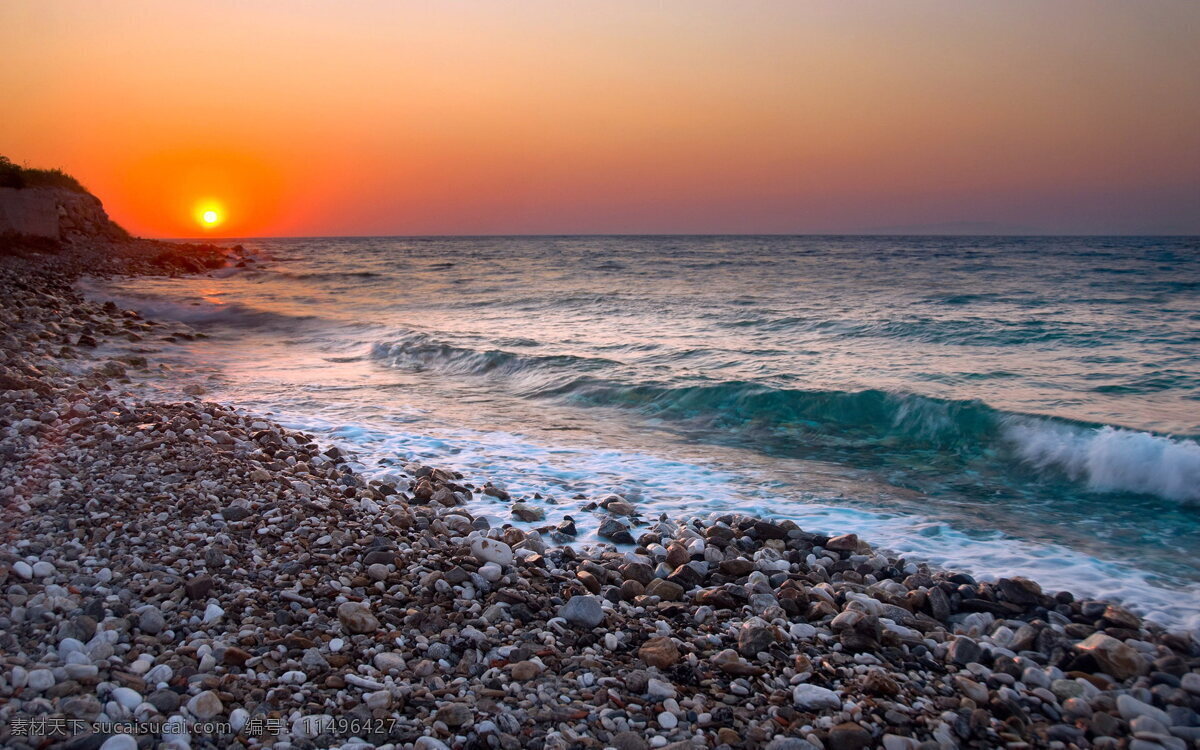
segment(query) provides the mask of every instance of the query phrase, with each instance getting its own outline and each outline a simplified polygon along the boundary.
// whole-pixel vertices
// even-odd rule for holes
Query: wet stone
[[[604,612],[598,599],[591,595],[572,596],[560,609],[558,615],[573,625],[591,629],[599,625],[604,619]]]
[[[677,601],[683,598],[684,592],[683,587],[676,583],[663,579],[655,578],[645,587],[645,594],[648,596],[656,596],[667,601]]]
[[[616,519],[609,518],[602,521],[597,531],[598,536],[602,538],[607,539],[617,544],[634,544],[635,541],[627,526]]]
[[[953,642],[950,647],[948,657],[953,663],[963,666],[974,662],[978,662],[983,653],[982,648],[971,638],[964,636],[958,636]]]

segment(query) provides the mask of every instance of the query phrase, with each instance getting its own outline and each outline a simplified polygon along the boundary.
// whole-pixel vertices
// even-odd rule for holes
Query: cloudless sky
[[[1060,233],[1200,233],[1200,4],[1191,0],[997,0],[632,2],[301,1],[5,0],[0,5],[0,153],[29,166],[60,166],[80,178],[128,230],[154,236],[196,236],[199,206],[219,205],[223,220],[215,235],[711,232],[841,232],[973,221]]]

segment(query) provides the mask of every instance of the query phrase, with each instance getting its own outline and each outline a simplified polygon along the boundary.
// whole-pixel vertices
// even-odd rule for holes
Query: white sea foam
[[[1150,494],[1189,505],[1200,504],[1200,444],[1193,440],[1170,438],[1137,431],[1107,426],[1093,429],[1052,423],[1046,420],[1027,418],[1011,418],[1004,424],[1004,434],[1022,460],[1040,469],[1055,469],[1099,492],[1129,492]]]

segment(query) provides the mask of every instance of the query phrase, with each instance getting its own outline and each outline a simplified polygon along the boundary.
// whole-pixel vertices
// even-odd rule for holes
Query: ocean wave
[[[1107,425],[1081,423],[1048,416],[1018,414],[999,410],[979,400],[960,401],[876,390],[834,391],[775,389],[756,384],[738,382],[680,388],[588,384],[578,389],[574,397],[606,405],[628,406],[652,415],[704,421],[712,429],[732,429],[742,434],[758,430],[773,439],[792,445],[873,452],[934,451],[963,463],[981,458],[1013,474],[1031,470],[1047,479],[1064,479],[1084,485],[1090,492],[1146,494],[1188,505],[1200,504],[1200,444],[1188,437],[1172,437]]]
[[[1083,482],[1095,492],[1128,492],[1154,495],[1190,505],[1200,504],[1200,444],[1193,440],[1174,438],[1109,426],[1090,429],[1081,429],[1037,419],[1011,418],[1004,426],[1005,437],[1012,443],[1022,460],[1041,469],[1058,469],[1075,481]]]
[[[760,428],[794,439],[836,438],[842,445],[855,440],[873,444],[882,440],[914,442],[951,451],[976,445],[995,431],[995,410],[980,401],[956,401],[877,390],[852,391],[779,389],[751,382],[732,381],[689,386],[627,385],[602,382],[578,383],[572,390],[573,399],[602,405],[634,408],[650,415],[703,422],[714,428]]]
[[[421,332],[374,346],[373,356],[396,367],[502,380],[506,391],[525,397],[555,397],[577,405],[619,408],[702,432],[714,439],[772,452],[814,458],[851,456],[861,465],[883,464],[904,457],[951,472],[968,470],[968,463],[983,461],[1020,481],[1022,475],[1073,482],[1094,493],[1128,493],[1154,496],[1187,505],[1200,504],[1200,444],[1191,436],[1171,437],[1119,427],[1004,411],[979,400],[958,400],[873,389],[848,391],[775,388],[761,383],[734,381],[690,384],[621,382],[621,364],[604,358],[563,355],[530,355],[496,349],[480,350],[443,343]]]
[[[374,343],[371,356],[394,367],[417,371],[433,371],[453,375],[503,377],[525,381],[524,395],[537,395],[532,392],[547,387],[557,387],[559,376],[564,373],[586,372],[616,365],[616,362],[602,358],[591,358],[568,355],[526,355],[495,349],[478,350],[442,342],[422,332],[407,332],[396,339]],[[520,343],[514,345],[527,346],[531,343]]]

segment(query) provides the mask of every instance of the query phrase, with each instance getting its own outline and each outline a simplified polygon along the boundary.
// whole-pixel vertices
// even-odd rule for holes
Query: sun
[[[226,213],[222,204],[214,199],[206,199],[195,204],[193,216],[195,221],[205,230],[217,229],[226,221]]]

